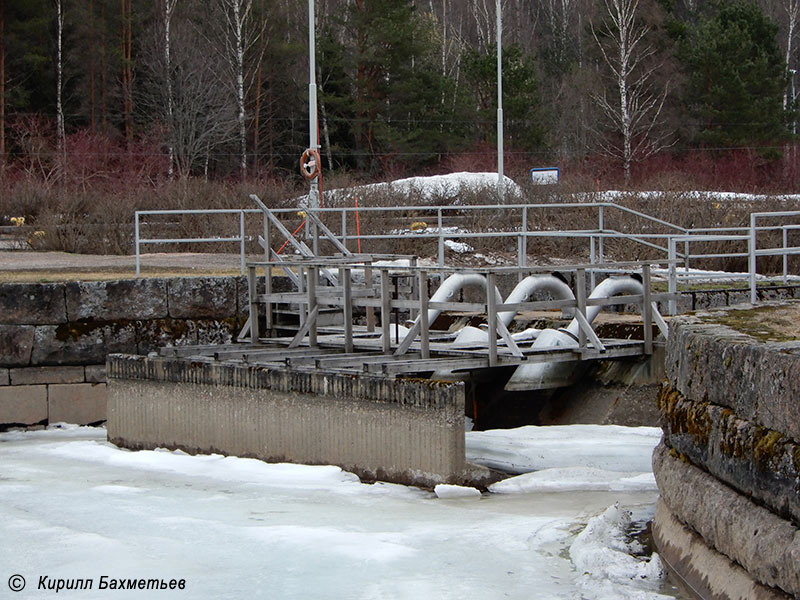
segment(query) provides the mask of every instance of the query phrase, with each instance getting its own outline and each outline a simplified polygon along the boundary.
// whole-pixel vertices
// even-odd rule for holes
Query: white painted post
[[[501,202],[504,200],[504,172],[503,123],[503,103],[502,72],[502,17],[501,0],[496,0],[496,6],[497,28],[497,87],[498,97],[497,120],[498,170],[498,195]]]
[[[140,276],[140,246],[139,239],[140,235],[139,224],[139,211],[135,211],[135,255],[136,277],[139,278]]]
[[[757,300],[756,279],[756,218],[754,214],[750,214],[750,223],[749,252],[748,265],[750,285],[750,300],[751,304],[756,304]]]

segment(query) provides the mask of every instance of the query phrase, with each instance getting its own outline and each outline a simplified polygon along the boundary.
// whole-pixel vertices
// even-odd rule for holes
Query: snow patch
[[[480,497],[481,493],[477,488],[446,484],[439,484],[434,487],[434,492],[438,498],[443,499],[473,497]]]
[[[639,543],[628,541],[626,533],[631,524],[631,513],[621,508],[617,503],[589,521],[570,546],[569,555],[579,575],[577,583],[582,592],[582,597],[600,600],[646,598],[650,599],[669,598],[656,592],[665,576],[665,569],[656,553],[648,560],[633,556],[634,552],[641,550]]]

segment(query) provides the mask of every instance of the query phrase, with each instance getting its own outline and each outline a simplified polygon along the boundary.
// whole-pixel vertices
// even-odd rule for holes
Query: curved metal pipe
[[[623,277],[609,277],[596,286],[589,296],[589,299],[604,298],[609,298],[622,295],[639,295],[643,293],[643,287],[641,281],[629,276]],[[596,305],[586,307],[586,318],[589,323],[592,323],[596,316],[601,312],[604,307]],[[565,329],[569,333],[574,336],[577,336],[579,332],[579,325],[577,319],[573,319]]]
[[[525,302],[532,295],[536,292],[548,292],[557,300],[570,300],[574,299],[574,295],[571,289],[563,280],[553,275],[530,275],[519,282],[506,299],[504,304],[512,304]],[[508,327],[517,313],[517,311],[505,311],[498,314],[505,327]]]
[[[519,391],[549,389],[571,385],[577,372],[578,361],[524,364],[517,368],[505,387],[506,391]],[[538,336],[532,345],[533,349],[574,347],[578,347],[579,325],[577,319],[573,319],[565,329],[546,329]],[[614,296],[640,294],[644,292],[641,282],[631,277],[610,277],[597,285],[588,298],[609,298]],[[586,312],[586,318],[591,323],[601,310],[602,306],[589,306]]]
[[[449,300],[459,291],[463,288],[469,286],[479,287],[485,290],[486,286],[486,278],[478,274],[453,274],[447,278],[430,298],[428,302],[445,302]],[[428,323],[432,324],[442,311],[441,309],[428,309]],[[502,297],[499,291],[495,288],[495,298],[498,303],[502,303]],[[418,316],[415,322],[419,320]]]

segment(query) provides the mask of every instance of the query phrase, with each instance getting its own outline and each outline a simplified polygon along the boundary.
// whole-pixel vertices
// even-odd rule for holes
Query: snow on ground
[[[182,452],[122,450],[106,443],[104,429],[70,427],[0,434],[0,590],[14,573],[25,577],[29,586],[15,598],[46,597],[54,592],[36,591],[39,578],[93,578],[94,590],[60,592],[68,598],[104,598],[97,588],[100,577],[186,579],[185,591],[125,592],[130,597],[214,599],[225,598],[525,598],[660,598],[659,593],[672,597],[659,573],[629,555],[628,511],[636,522],[651,519],[657,494],[650,485],[614,487],[614,481],[639,469],[649,459],[650,447],[639,441],[641,431],[628,436],[623,428],[561,430],[559,437],[534,444],[537,435],[526,427],[497,441],[516,439],[518,458],[511,458],[508,446],[503,454],[509,462],[531,466],[533,454],[573,456],[570,467],[580,467],[590,445],[619,447],[618,457],[605,463],[619,469],[613,475],[594,470],[594,482],[607,478],[612,484],[600,490],[593,484],[526,492],[524,484],[513,494],[482,494],[445,487],[433,492],[391,484],[367,485],[337,467],[269,464],[257,460],[216,456],[190,456]],[[542,471],[553,483],[563,478],[562,466]],[[474,443],[469,442],[471,459],[480,459]],[[620,507],[612,520],[608,512],[614,506]],[[587,556],[595,557],[595,564],[585,563]],[[596,527],[598,517],[609,525]],[[479,439],[475,431],[467,439]]]
[[[701,201],[711,200],[721,202],[747,202],[768,200],[777,198],[789,200],[800,200],[800,194],[770,195],[717,191],[705,191],[701,190],[685,191],[642,191],[632,192],[609,190],[590,195],[598,201],[607,202],[613,202],[634,196],[655,201],[659,201],[671,196],[677,196],[695,199]]]
[[[378,183],[336,189],[324,190],[323,194],[326,204],[341,203],[351,205],[356,198],[360,198],[366,194],[387,193],[404,194],[414,200],[420,200],[429,204],[438,204],[444,200],[449,204],[459,204],[458,196],[463,193],[473,193],[480,190],[497,188],[498,176],[497,172],[458,172],[448,174],[429,176],[419,176]],[[504,180],[506,199],[515,201],[522,197],[522,191],[518,184],[505,175]],[[308,206],[308,194],[295,199],[299,206]]]

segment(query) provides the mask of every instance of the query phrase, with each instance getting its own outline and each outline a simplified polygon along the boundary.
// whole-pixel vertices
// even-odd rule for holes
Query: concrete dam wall
[[[661,556],[692,589],[705,598],[800,598],[800,380],[800,303],[786,303],[747,309],[728,309],[675,318],[671,321],[666,363],[667,381],[660,393],[659,406],[663,416],[664,440],[654,454],[654,469],[661,497],[653,528]]]
[[[181,449],[191,452],[231,454],[270,461],[337,465],[368,480],[380,480],[427,486],[475,479],[466,473],[464,426],[464,383],[347,375],[317,371],[299,371],[229,363],[206,363],[190,359],[112,355],[108,362],[108,438],[115,445],[137,449],[163,447]]]

